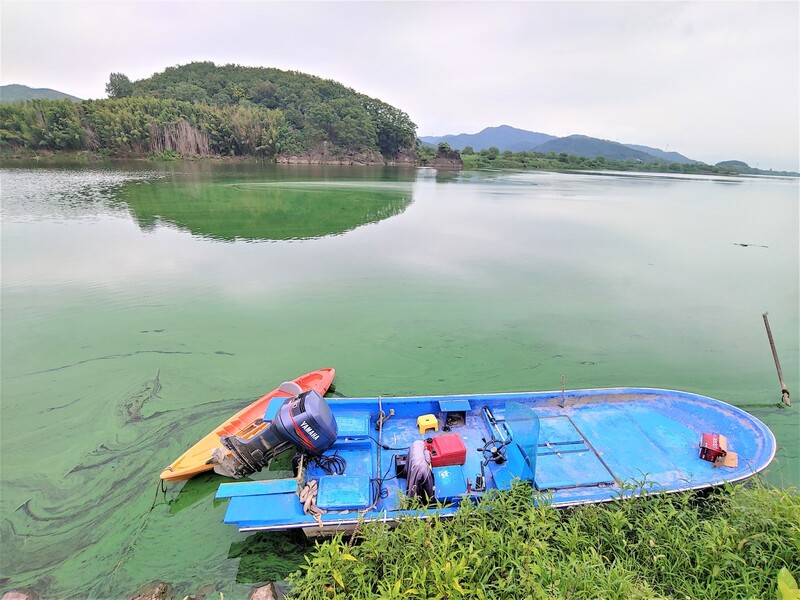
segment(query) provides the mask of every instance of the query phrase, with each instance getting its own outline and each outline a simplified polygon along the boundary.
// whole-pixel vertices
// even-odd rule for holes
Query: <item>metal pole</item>
[[[789,392],[786,388],[780,364],[771,330],[768,320],[768,313],[766,312],[762,314],[765,325],[774,360],[782,393],[782,401],[787,406],[791,406],[791,401]]]

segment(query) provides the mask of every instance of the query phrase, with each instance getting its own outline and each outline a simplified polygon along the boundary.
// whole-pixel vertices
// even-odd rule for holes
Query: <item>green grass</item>
[[[779,572],[783,582],[800,573],[800,495],[796,489],[770,489],[761,485],[729,487],[708,493],[654,494],[622,501],[563,509],[532,503],[530,487],[520,484],[510,491],[491,495],[476,506],[466,502],[453,519],[403,520],[394,530],[381,523],[364,526],[354,545],[341,535],[315,546],[302,569],[290,576],[294,598],[506,598],[510,599],[567,598],[617,599],[654,598],[788,598],[778,590]]]

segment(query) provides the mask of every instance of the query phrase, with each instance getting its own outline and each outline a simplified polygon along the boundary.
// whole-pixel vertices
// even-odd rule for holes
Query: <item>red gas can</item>
[[[710,462],[715,462],[727,455],[727,439],[723,435],[716,433],[703,433],[701,439],[699,457]]]
[[[433,467],[456,465],[464,465],[466,458],[466,448],[460,436],[456,434],[448,434],[426,439],[426,445],[431,454],[431,463]]]

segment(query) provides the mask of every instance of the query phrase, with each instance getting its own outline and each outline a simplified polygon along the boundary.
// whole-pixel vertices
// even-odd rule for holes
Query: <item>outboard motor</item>
[[[212,456],[215,463],[214,471],[220,474],[238,479],[260,470],[281,452],[291,448],[316,456],[320,455],[334,443],[338,434],[337,424],[325,399],[312,389],[294,398],[288,398],[280,408],[271,424],[258,435],[249,440],[245,440],[236,436],[222,436],[221,441],[224,447],[230,450],[230,455],[220,448],[214,449]]]
[[[407,482],[406,495],[412,498],[419,497],[425,504],[435,497],[434,478],[431,465],[431,455],[429,451],[421,440],[415,440],[411,445],[408,452],[406,462],[406,472]]]

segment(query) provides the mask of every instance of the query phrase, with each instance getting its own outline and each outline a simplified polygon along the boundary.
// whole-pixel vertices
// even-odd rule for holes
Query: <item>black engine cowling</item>
[[[217,464],[214,468],[215,472],[238,479],[262,469],[273,458],[280,453],[291,448],[313,455],[320,455],[334,443],[338,434],[337,424],[326,400],[315,391],[310,390],[294,398],[287,399],[281,407],[270,425],[256,437],[247,440],[234,436],[222,436],[221,441],[230,454],[219,448],[213,451],[213,459]]]

